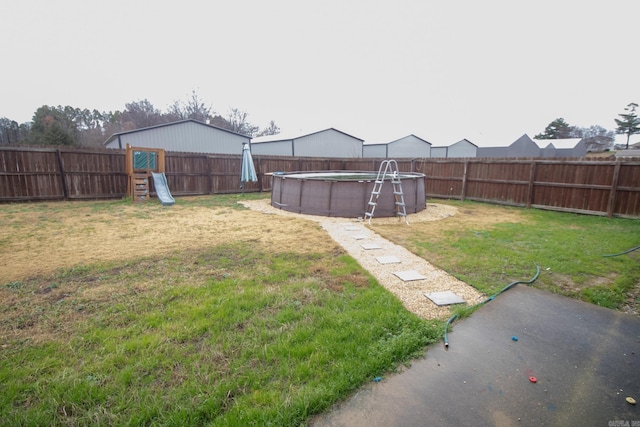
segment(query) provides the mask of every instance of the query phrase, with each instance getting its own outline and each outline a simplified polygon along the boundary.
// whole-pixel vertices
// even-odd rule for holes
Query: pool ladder
[[[384,160],[380,165],[370,197],[365,215],[365,220],[368,218],[370,224],[373,217],[384,182],[387,175],[391,177],[390,181],[393,187],[393,192],[395,203],[395,212],[398,217],[404,217],[406,225],[408,224],[405,201],[400,177],[398,167],[396,160]]]

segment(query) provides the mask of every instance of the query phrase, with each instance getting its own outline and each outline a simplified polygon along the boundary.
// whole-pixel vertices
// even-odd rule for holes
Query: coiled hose
[[[478,307],[487,303],[495,299],[499,295],[514,286],[518,284],[530,284],[536,281],[539,276],[540,272],[540,267],[536,265],[536,272],[535,276],[531,279],[527,281],[515,281],[509,284],[495,294],[491,296],[485,300],[471,307],[472,309]],[[447,332],[450,324],[456,319],[458,315],[454,313],[447,321],[445,326],[443,339],[444,341],[444,346],[448,349],[449,345],[448,341]]]

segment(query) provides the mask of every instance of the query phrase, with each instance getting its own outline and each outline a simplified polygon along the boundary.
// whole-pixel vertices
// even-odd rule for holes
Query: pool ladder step
[[[365,219],[368,218],[370,223],[374,215],[378,200],[387,174],[389,174],[391,178],[390,182],[392,183],[395,202],[396,216],[402,217],[406,218],[404,222],[408,224],[405,201],[397,163],[396,160],[390,159],[392,160],[384,160],[380,165],[369,200],[365,214]]]

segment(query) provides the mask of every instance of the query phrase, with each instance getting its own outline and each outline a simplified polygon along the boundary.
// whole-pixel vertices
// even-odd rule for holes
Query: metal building
[[[473,158],[477,157],[477,151],[478,147],[467,139],[463,139],[451,145],[447,149],[447,158]]]
[[[368,158],[427,158],[431,157],[431,143],[412,134],[387,143],[363,143],[363,157]]]
[[[526,134],[523,134],[520,138],[516,139],[513,143],[509,145],[508,150],[508,157],[516,158],[520,158],[524,157],[531,158],[539,157],[542,155],[542,151],[541,147]]]
[[[250,137],[236,133],[201,122],[189,119],[140,129],[113,134],[103,145],[107,148],[124,149],[127,144],[135,147],[163,149],[167,151],[218,154],[242,154],[243,143],[250,143]]]
[[[258,137],[251,140],[251,152],[255,155],[269,155],[282,156],[336,158],[357,158],[362,157],[362,150],[363,140],[352,136],[334,128],[327,129],[299,136],[287,137],[280,134],[271,136]]]
[[[432,146],[430,150],[431,156],[433,158],[447,158],[448,148],[448,146]]]
[[[585,157],[587,153],[587,148],[583,138],[566,138],[568,139],[534,140],[542,149],[541,157]]]

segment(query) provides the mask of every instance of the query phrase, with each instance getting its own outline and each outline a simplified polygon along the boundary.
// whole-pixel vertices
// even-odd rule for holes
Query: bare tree
[[[248,113],[237,108],[231,108],[228,115],[228,121],[231,131],[244,135],[252,137],[256,135],[259,131],[259,127],[253,125],[247,120],[248,116]]]
[[[594,125],[587,128],[575,127],[572,133],[572,137],[578,137],[583,139],[588,150],[595,151],[603,151],[610,148],[613,144],[615,140],[615,134],[613,131],[605,129],[604,127],[598,125]]]
[[[269,126],[266,128],[260,131],[256,136],[260,136],[275,135],[280,133],[280,129],[275,123],[273,120],[271,120]]]
[[[177,100],[171,105],[169,106],[168,111],[165,117],[170,121],[190,119],[196,120],[205,123],[210,123],[215,112],[212,112],[212,108],[206,105],[204,101],[197,94],[194,89],[185,103]]]

